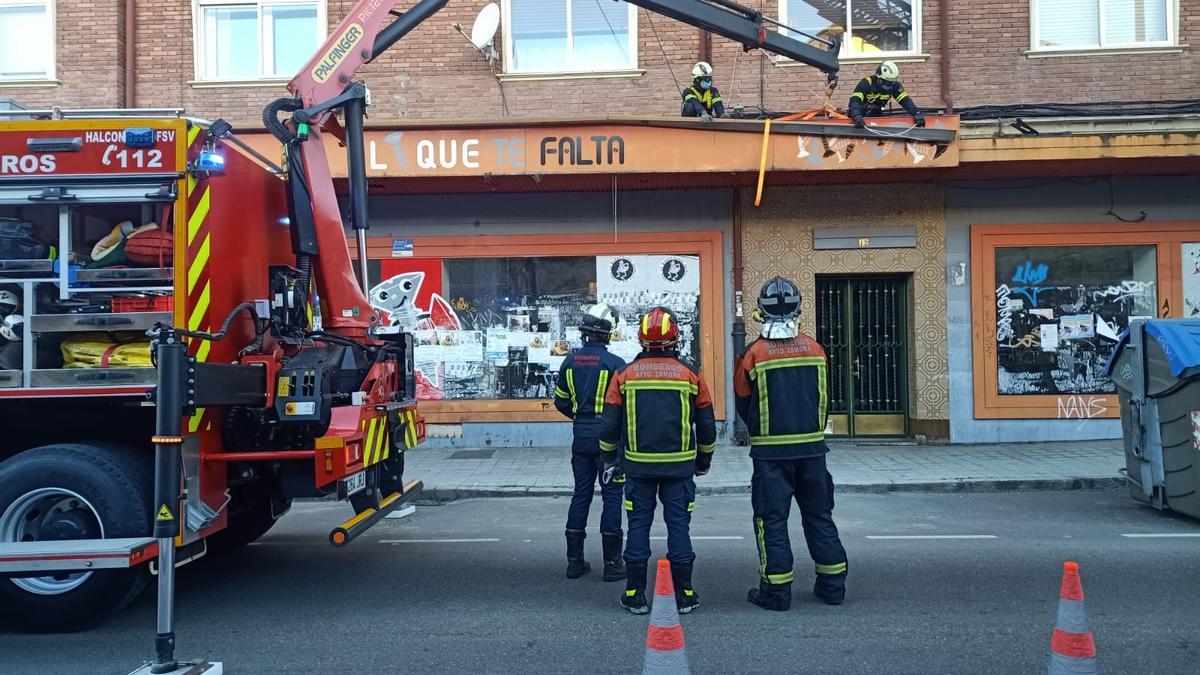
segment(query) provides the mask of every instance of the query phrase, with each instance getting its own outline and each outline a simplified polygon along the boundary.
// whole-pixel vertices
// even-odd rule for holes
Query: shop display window
[[[389,250],[378,240],[371,251],[401,251],[398,257],[371,255],[369,300],[387,325],[400,327],[414,334],[417,394],[436,421],[443,412],[463,413],[508,410],[531,413],[529,419],[555,419],[542,404],[553,396],[556,374],[569,351],[582,345],[579,327],[586,307],[599,301],[611,305],[620,317],[608,349],[629,362],[640,352],[636,332],[640,316],[656,305],[666,306],[677,314],[681,327],[681,354],[705,370],[714,369],[721,355],[709,353],[715,332],[711,324],[721,317],[706,304],[706,283],[720,296],[720,277],[707,278],[714,263],[719,265],[719,233],[700,233],[706,242],[669,242],[680,237],[641,235],[645,243],[626,245],[607,243],[586,244],[598,238],[583,234],[576,252],[552,243],[573,240],[570,236],[553,238],[521,237],[532,245],[511,247],[512,237],[486,237],[497,245],[482,245],[478,239],[443,237],[393,241]],[[717,370],[711,379],[725,377]]]
[[[1156,249],[1154,245],[1125,246],[1058,246],[995,248],[996,298],[997,386],[998,394],[1091,394],[1116,392],[1104,371],[1120,334],[1134,317],[1155,317],[1158,304]]]
[[[980,225],[972,226],[972,261],[975,416],[981,419],[1085,419],[1118,417],[1120,409],[1113,385],[1106,375],[1106,366],[1122,334],[1135,318],[1200,316],[1200,245],[1187,242],[1197,229],[1197,224],[1164,222],[1150,224]]]

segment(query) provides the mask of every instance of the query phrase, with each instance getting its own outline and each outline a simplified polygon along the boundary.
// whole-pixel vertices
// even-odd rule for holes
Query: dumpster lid
[[[1188,368],[1200,365],[1200,320],[1178,321],[1152,321],[1146,323],[1146,333],[1156,340],[1167,358],[1173,375],[1178,378]]]
[[[1125,328],[1118,337],[1118,341],[1112,352],[1111,352],[1105,365],[1105,375],[1111,377],[1114,368],[1117,360],[1121,353],[1128,344],[1130,339],[1130,328]]]

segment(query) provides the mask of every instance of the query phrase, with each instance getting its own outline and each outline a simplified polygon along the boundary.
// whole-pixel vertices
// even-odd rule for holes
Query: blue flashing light
[[[124,130],[124,143],[127,147],[134,148],[151,148],[156,145],[155,130],[148,128],[128,128]]]
[[[224,157],[216,152],[211,150],[202,150],[199,154],[192,167],[193,171],[219,174],[224,173],[225,163]]]

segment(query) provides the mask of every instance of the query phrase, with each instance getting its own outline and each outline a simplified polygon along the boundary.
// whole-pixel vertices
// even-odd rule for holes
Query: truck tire
[[[121,446],[101,444],[57,444],[23,451],[0,464],[0,542],[150,536],[153,493],[153,473],[149,454]],[[135,568],[76,573],[61,573],[53,576],[0,579],[0,626],[23,632],[68,632],[84,629],[131,603],[145,588],[151,576],[144,565]]]

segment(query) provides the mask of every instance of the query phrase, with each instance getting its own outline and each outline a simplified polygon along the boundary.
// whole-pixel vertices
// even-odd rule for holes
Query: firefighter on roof
[[[793,498],[799,506],[805,538],[816,568],[815,595],[828,604],[839,604],[844,600],[847,559],[832,517],[834,485],[826,467],[824,433],[827,409],[827,359],[819,343],[796,329],[802,296],[793,282],[777,276],[763,285],[758,298],[758,312],[763,323],[762,336],[750,344],[735,366],[734,383],[737,409],[751,434],[753,527],[759,555],[760,587],[749,591],[748,600],[765,609],[783,611],[790,609],[793,574],[793,557],[788,532],[788,519]]]
[[[877,116],[883,114],[883,109],[893,100],[912,116],[916,127],[925,127],[925,120],[923,114],[900,82],[898,65],[891,61],[884,61],[878,67],[874,75],[863,78],[856,87],[850,98],[848,112],[855,126],[859,128],[865,127],[864,116]]]
[[[573,579],[588,573],[591,569],[584,557],[585,528],[597,478],[601,478],[602,510],[600,521],[604,565],[603,580],[616,581],[625,578],[625,568],[622,557],[621,477],[616,469],[605,474],[599,446],[600,424],[606,391],[614,371],[625,365],[622,359],[608,351],[607,347],[618,316],[607,304],[598,304],[589,308],[581,321],[582,347],[571,352],[564,360],[557,378],[554,401],[556,408],[573,421],[572,466],[575,484],[566,524],[567,557],[568,563],[566,576]]]
[[[710,467],[715,446],[716,434],[712,401],[707,385],[697,371],[676,355],[679,327],[671,311],[657,306],[640,319],[638,337],[643,349],[636,359],[616,372],[606,393],[600,441],[606,465],[615,464],[617,444],[625,437],[625,507],[628,512],[628,537],[624,557],[628,573],[627,588],[620,601],[623,608],[637,615],[649,612],[645,594],[650,533],[656,502],[661,500],[668,538],[667,546],[678,611],[685,614],[700,604],[691,582],[694,553],[690,542],[689,525],[696,498],[693,475],[704,475]]]
[[[710,122],[714,117],[719,118],[724,116],[724,106],[719,91],[712,83],[713,67],[706,62],[698,62],[692,70],[693,84],[682,92],[682,104],[681,115],[685,117],[698,117],[704,122]]]

